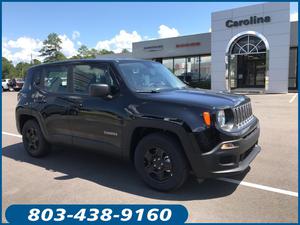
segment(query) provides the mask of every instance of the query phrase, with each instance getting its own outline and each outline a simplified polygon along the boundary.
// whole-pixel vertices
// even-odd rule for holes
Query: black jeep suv
[[[259,152],[258,140],[260,131],[258,119],[252,114],[250,99],[244,96],[191,88],[182,82],[160,63],[149,61],[129,59],[95,59],[93,60],[77,60],[38,65],[29,69],[26,78],[24,86],[18,96],[18,104],[16,108],[16,120],[18,131],[22,134],[24,147],[31,156],[39,157],[48,153],[52,144],[63,144],[115,154],[133,161],[137,171],[145,182],[152,187],[162,191],[166,191],[178,188],[184,183],[191,171],[200,179],[231,175],[244,171]]]

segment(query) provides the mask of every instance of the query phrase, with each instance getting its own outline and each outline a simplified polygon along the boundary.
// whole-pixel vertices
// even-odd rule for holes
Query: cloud
[[[135,31],[134,31],[131,33],[126,32],[128,31],[122,30],[118,34],[109,40],[106,40],[100,41],[97,43],[95,48],[99,50],[101,49],[105,49],[110,51],[114,51],[115,53],[119,53],[124,49],[126,49],[130,51],[132,50],[132,43],[142,41],[142,37]]]
[[[72,40],[75,40],[79,38],[80,36],[80,32],[78,31],[73,31],[72,36]]]
[[[160,25],[159,28],[158,32],[159,36],[159,38],[163,38],[176,37],[180,35],[177,29],[168,27],[169,26],[164,25]]]
[[[43,57],[40,57],[40,52],[38,51],[42,48],[43,44],[41,40],[28,37],[24,36],[24,37],[17,38],[16,40],[8,40],[7,38],[3,38],[2,43],[2,55],[9,60],[13,62],[15,65],[20,62],[28,62],[28,63],[33,59],[43,60]],[[76,51],[75,45],[71,39],[66,36],[68,35],[62,34],[64,35],[59,35],[59,37],[62,41],[61,48],[62,46],[62,52],[66,57],[70,57],[77,54],[77,49]]]
[[[62,47],[61,52],[68,58],[73,56],[77,54],[77,50],[75,48],[74,42],[70,39],[66,36],[68,35],[62,34],[64,35],[59,35],[59,39],[60,38],[62,42],[61,47]]]
[[[135,31],[131,33],[126,31],[127,30],[121,30],[119,33],[112,38],[108,40],[103,40],[98,42],[95,47],[97,50],[104,49],[111,51],[114,51],[115,53],[119,53],[124,49],[128,49],[126,50],[132,51],[132,44],[133,42],[137,42],[145,40],[152,40],[156,38],[151,38],[148,36],[142,36]],[[158,33],[159,37],[157,38],[161,38],[176,37],[180,35],[177,29],[168,27],[169,26],[164,25],[160,25],[159,28]]]
[[[41,40],[32,38],[24,36],[14,40],[7,40],[5,37],[2,41],[2,55],[15,64],[22,61],[26,62],[30,62],[31,58],[36,59],[41,59],[39,56],[39,51],[42,46],[42,42]]]
[[[213,29],[209,28],[208,32],[212,32],[212,30]]]
[[[146,40],[152,40],[158,38],[162,38],[175,37],[180,35],[177,29],[169,27],[165,25],[160,25],[157,32],[159,37],[154,37],[144,36],[140,35],[137,31],[128,32],[123,29],[119,31],[120,32],[110,39],[106,40],[98,41],[95,48],[99,50],[104,49],[112,51],[119,53],[124,49],[132,51],[132,43],[141,41]],[[9,40],[3,36],[2,43],[2,55],[15,64],[22,62],[30,62],[31,58],[34,59],[44,60],[40,55],[39,50],[42,48],[43,44],[41,40],[33,38],[27,36],[23,36],[18,38],[14,40]],[[80,32],[74,30],[70,39],[66,34],[60,34],[59,37],[62,41],[61,48],[62,46],[61,52],[68,58],[78,54],[77,48],[83,44],[78,38],[80,37]]]
[[[291,13],[290,16],[290,21],[298,21],[298,12],[293,12],[295,13]]]

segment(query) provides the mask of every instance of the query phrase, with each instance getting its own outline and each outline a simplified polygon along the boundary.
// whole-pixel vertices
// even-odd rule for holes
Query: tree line
[[[111,54],[115,52],[104,49],[98,50],[94,48],[89,48],[85,45],[81,45],[78,50],[78,54],[71,57],[72,58],[68,58],[61,52],[62,48],[61,46],[62,42],[57,33],[51,33],[46,37],[48,38],[43,41],[43,45],[39,52],[41,57],[44,57],[42,62],[36,59],[32,59],[30,63],[24,62],[20,62],[14,66],[13,63],[6,58],[2,56],[2,79],[9,78],[20,77],[24,77],[29,67],[43,63],[53,62],[62,60],[73,59],[83,59],[94,58],[98,55]],[[123,49],[122,53],[126,53],[129,52],[127,49]]]

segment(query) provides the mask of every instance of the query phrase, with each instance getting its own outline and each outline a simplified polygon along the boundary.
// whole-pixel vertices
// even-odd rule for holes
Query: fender
[[[21,126],[20,121],[20,119],[19,118],[24,115],[27,116],[32,116],[31,110],[30,108],[26,108],[21,106],[17,106],[15,112],[16,126],[19,133],[22,134]]]
[[[123,133],[123,156],[126,160],[130,159],[131,149],[131,143],[133,135],[134,130],[138,128],[151,128],[158,129],[170,132],[176,134],[179,139],[182,145],[184,153],[190,163],[191,168],[195,171],[195,170],[199,169],[199,164],[202,164],[201,159],[199,162],[199,157],[201,154],[201,150],[200,150],[195,137],[190,129],[187,125],[183,123],[181,124],[168,121],[161,119],[147,118],[141,117],[133,120],[129,122],[128,126],[123,129],[127,131]],[[197,157],[193,156],[197,155]]]
[[[20,119],[19,119],[20,117],[25,115],[26,116],[30,116],[34,118],[35,118],[39,125],[44,136],[47,141],[50,141],[50,138],[48,133],[45,127],[43,122],[42,121],[42,116],[37,112],[36,112],[29,108],[21,107],[17,107],[16,110],[16,122],[18,131],[20,134],[22,133],[21,128]]]

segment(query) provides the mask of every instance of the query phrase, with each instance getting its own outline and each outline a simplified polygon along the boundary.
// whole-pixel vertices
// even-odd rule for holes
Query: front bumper
[[[193,155],[198,158],[198,164],[193,163],[192,167],[194,172],[198,178],[205,178],[222,177],[234,175],[242,172],[247,169],[250,164],[257,155],[261,150],[260,146],[258,145],[258,141],[260,133],[260,129],[258,119],[251,127],[248,132],[241,136],[237,137],[231,138],[231,140],[222,142],[212,149],[211,151]],[[233,149],[228,149],[226,150],[222,149],[222,145],[225,144],[231,143],[236,147]],[[195,162],[195,157],[193,161]],[[200,149],[197,150],[200,151]]]

